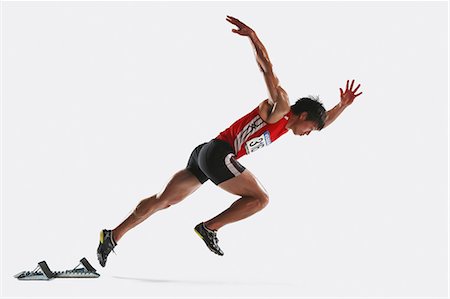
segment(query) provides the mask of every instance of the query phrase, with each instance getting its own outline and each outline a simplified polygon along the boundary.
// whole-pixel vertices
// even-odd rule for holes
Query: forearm
[[[272,67],[267,51],[262,43],[254,32],[249,37],[252,43],[254,49],[257,62],[263,72],[269,71]]]
[[[325,123],[324,128],[326,127],[336,120],[341,113],[345,110],[346,106],[344,104],[343,106],[341,102],[340,103],[335,106],[335,107],[328,111],[327,112],[327,117]]]

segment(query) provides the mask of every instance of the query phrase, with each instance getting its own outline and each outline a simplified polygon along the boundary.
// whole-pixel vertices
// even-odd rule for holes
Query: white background
[[[80,297],[91,296],[180,297],[246,296],[259,297],[444,297],[448,295],[448,206],[447,194],[448,136],[448,11],[446,2],[220,3],[114,3],[3,2],[2,25],[2,227],[1,296]],[[357,79],[364,94],[329,128],[301,138],[289,133],[269,147],[239,161],[258,177],[272,197],[267,209],[244,221],[224,227],[218,234],[225,257],[214,256],[194,233],[193,226],[217,214],[237,199],[209,182],[181,204],[159,213],[123,237],[104,269],[98,265],[95,253],[101,228],[114,228],[134,207],[138,201],[159,191],[174,172],[184,168],[193,147],[212,138],[263,100],[267,93],[248,40],[231,32],[232,26],[224,20],[228,13],[253,26],[268,50],[275,71],[293,102],[301,96],[319,95],[328,110],[339,102],[339,90],[347,79]],[[32,270],[38,262],[45,259],[53,270],[70,269],[85,255],[102,275],[95,280],[55,280],[47,283],[18,281],[12,276],[23,270]]]

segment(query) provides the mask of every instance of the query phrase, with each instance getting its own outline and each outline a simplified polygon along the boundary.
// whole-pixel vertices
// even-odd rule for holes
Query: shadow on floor
[[[131,277],[113,276],[113,278],[125,280],[139,281],[142,282],[159,284],[160,283],[186,284],[197,285],[228,285],[237,286],[235,285],[244,286],[293,286],[293,284],[287,283],[278,283],[263,281],[235,281],[203,280],[185,280],[167,279],[163,279],[141,278]]]

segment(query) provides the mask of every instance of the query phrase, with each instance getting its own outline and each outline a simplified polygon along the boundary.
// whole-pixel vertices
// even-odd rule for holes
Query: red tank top
[[[220,133],[216,138],[217,139],[225,141],[233,147],[237,159],[247,154],[249,154],[259,149],[268,145],[273,142],[288,131],[285,127],[292,112],[289,112],[277,122],[272,124],[267,123],[259,116],[259,106],[235,122],[228,128]]]

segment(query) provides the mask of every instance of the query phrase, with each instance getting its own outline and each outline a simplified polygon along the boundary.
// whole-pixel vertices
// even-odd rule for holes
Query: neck
[[[295,120],[295,115],[293,114],[291,114],[288,120],[288,121],[285,126],[286,129],[292,130],[292,128],[291,128],[293,123],[294,123],[296,119]]]

